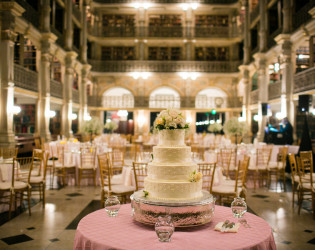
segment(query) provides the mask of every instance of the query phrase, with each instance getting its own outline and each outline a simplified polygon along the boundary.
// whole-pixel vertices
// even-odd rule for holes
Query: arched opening
[[[227,94],[222,90],[218,88],[207,88],[202,90],[196,95],[195,106],[196,108],[209,109],[222,108],[226,108],[227,106]]]
[[[175,90],[169,87],[160,87],[151,92],[149,102],[149,107],[152,108],[180,108],[180,97],[179,93]]]
[[[124,88],[120,87],[116,87],[110,89],[103,93],[103,99],[102,104],[103,102],[103,107],[110,108],[119,108],[117,109],[124,108],[133,108],[134,106],[134,97],[132,93],[128,90]]]

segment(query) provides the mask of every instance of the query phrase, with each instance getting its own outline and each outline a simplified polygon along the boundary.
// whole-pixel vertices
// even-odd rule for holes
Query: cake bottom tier
[[[157,180],[153,180],[145,177],[144,184],[144,189],[149,193],[149,197],[154,199],[167,200],[183,200],[196,199],[202,197],[202,181],[197,182],[181,181],[173,181]]]

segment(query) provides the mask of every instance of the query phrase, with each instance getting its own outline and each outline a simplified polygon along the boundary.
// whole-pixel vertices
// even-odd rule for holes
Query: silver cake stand
[[[203,196],[199,199],[180,201],[165,201],[150,199],[150,197],[144,197],[142,189],[134,193],[130,198],[131,199],[132,213],[133,218],[137,221],[146,224],[155,224],[159,216],[169,214],[173,217],[172,218],[173,222],[176,227],[188,227],[202,225],[210,222],[214,216],[215,204],[215,199],[208,191],[203,191]]]

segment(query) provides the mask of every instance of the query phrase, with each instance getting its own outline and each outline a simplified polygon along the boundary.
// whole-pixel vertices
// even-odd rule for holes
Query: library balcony
[[[38,73],[34,71],[28,69],[24,67],[17,64],[14,64],[14,82],[15,86],[20,88],[25,89],[36,92],[38,91]]]
[[[202,4],[234,4],[238,2],[237,0],[199,0],[194,2]],[[189,0],[147,0],[146,3],[168,4],[185,3],[191,3],[191,1]],[[94,2],[100,3],[103,4],[118,4],[129,3],[133,3],[136,1],[130,0],[95,0]]]
[[[89,60],[89,64],[91,64],[93,71],[98,72],[157,72],[189,72],[212,73],[232,73],[238,71],[238,66],[242,63],[239,61],[157,61],[147,60],[143,61],[139,60],[121,61],[109,61],[93,60]]]

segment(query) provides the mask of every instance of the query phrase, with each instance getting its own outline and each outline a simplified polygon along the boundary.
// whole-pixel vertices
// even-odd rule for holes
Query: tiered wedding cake
[[[151,199],[176,201],[177,200],[190,200],[202,197],[202,174],[197,172],[197,165],[191,161],[191,148],[185,145],[185,128],[188,128],[184,118],[180,112],[175,110],[166,110],[161,112],[156,121],[157,123],[156,128],[159,128],[159,144],[153,148],[153,161],[148,166],[148,175],[144,181],[144,188],[145,192],[149,197]]]

